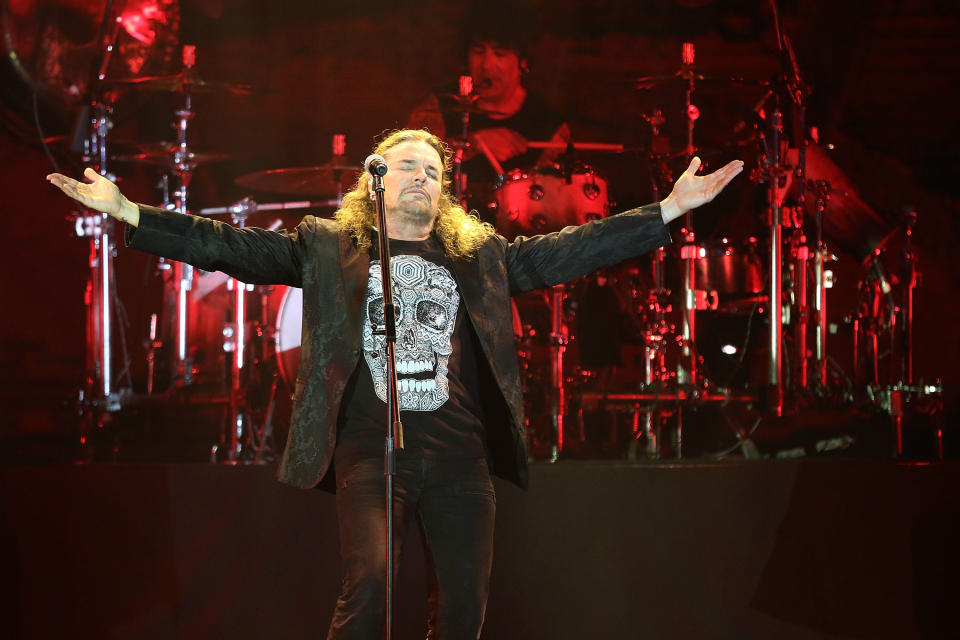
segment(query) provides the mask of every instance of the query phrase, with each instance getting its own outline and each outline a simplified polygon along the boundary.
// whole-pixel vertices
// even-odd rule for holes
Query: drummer
[[[476,208],[483,219],[487,213],[484,200],[497,181],[498,170],[527,169],[551,162],[562,149],[529,149],[527,141],[548,141],[566,143],[570,137],[569,128],[562,117],[549,106],[544,99],[529,91],[523,84],[529,70],[528,53],[534,16],[532,7],[523,3],[495,1],[476,3],[468,10],[461,36],[462,50],[473,84],[474,106],[480,111],[469,114],[469,147],[465,153],[463,170],[468,176],[467,188],[472,208]],[[407,127],[427,129],[450,143],[461,133],[461,112],[456,110],[459,86],[451,85],[438,88],[410,114]]]

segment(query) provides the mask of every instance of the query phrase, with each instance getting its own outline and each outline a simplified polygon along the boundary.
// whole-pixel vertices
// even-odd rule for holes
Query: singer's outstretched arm
[[[683,215],[687,212],[711,201],[721,192],[732,179],[742,171],[744,164],[741,160],[734,160],[713,173],[702,176],[695,175],[702,164],[698,157],[694,157],[688,167],[675,183],[670,193],[660,204],[664,222],[668,223]]]
[[[115,184],[92,169],[86,168],[83,175],[91,182],[85,183],[57,173],[50,174],[45,177],[50,183],[58,187],[67,195],[89,208],[105,213],[134,227],[139,225],[139,210],[137,205],[127,199]]]

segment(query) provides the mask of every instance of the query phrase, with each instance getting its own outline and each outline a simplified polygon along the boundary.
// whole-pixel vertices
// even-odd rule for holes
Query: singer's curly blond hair
[[[441,192],[438,203],[438,214],[432,230],[443,246],[446,254],[453,258],[471,258],[483,243],[495,233],[493,226],[488,223],[480,221],[474,212],[467,213],[456,201],[450,190],[451,150],[441,139],[425,130],[404,129],[391,132],[374,148],[374,153],[383,155],[395,146],[408,141],[423,141],[435,149],[443,164]],[[342,230],[347,230],[356,240],[361,250],[371,245],[371,229],[377,225],[377,214],[375,204],[371,197],[371,179],[369,173],[363,172],[352,189],[343,197],[342,204],[334,215]]]

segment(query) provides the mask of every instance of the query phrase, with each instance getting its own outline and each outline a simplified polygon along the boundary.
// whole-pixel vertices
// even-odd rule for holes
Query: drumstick
[[[504,170],[482,139],[478,137],[475,141],[477,145],[495,171],[498,176],[504,176]]]
[[[623,152],[624,148],[623,144],[581,142],[583,143],[572,143],[573,148],[577,150],[590,151],[600,151]],[[539,149],[566,149],[570,144],[560,141],[548,141],[544,142],[536,141],[527,141],[528,148]]]

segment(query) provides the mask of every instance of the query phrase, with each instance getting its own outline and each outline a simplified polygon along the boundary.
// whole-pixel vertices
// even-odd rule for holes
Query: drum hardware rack
[[[769,269],[767,308],[770,328],[767,384],[755,393],[714,388],[696,351],[696,313],[711,305],[708,292],[697,283],[697,263],[705,256],[695,236],[689,212],[684,221],[678,263],[682,274],[679,335],[668,319],[671,309],[664,275],[670,261],[664,248],[652,254],[654,284],[646,299],[653,316],[644,333],[645,365],[644,382],[637,391],[609,393],[568,388],[564,371],[570,335],[562,310],[571,288],[556,286],[549,293],[550,420],[554,443],[548,458],[555,461],[563,457],[563,435],[572,415],[581,415],[585,406],[627,406],[633,413],[635,442],[643,441],[647,458],[660,458],[660,433],[674,417],[673,452],[683,457],[683,409],[704,406],[762,406],[775,415],[783,415],[796,397],[829,397],[826,304],[830,275],[824,264],[831,258],[823,225],[834,192],[842,191],[825,179],[809,180],[806,164],[806,140],[798,141],[796,162],[780,156],[784,124],[777,90],[767,93],[774,100],[765,130],[757,132],[764,149],[760,159],[768,191]],[[175,395],[188,403],[201,389],[192,389],[196,369],[190,355],[189,310],[194,268],[171,261],[161,261],[159,269],[172,269],[176,314],[176,373],[171,390],[155,394],[155,357],[166,348],[157,331],[158,314],[151,317],[147,354],[148,368],[147,397],[136,396],[129,388],[118,388],[112,365],[115,315],[114,222],[108,215],[79,215],[75,221],[78,236],[90,238],[91,250],[87,305],[87,383],[80,393],[81,412],[100,427],[109,414],[140,403],[161,402]],[[906,215],[902,283],[903,300],[898,304],[880,258],[882,246],[874,247],[861,291],[867,302],[850,317],[854,328],[854,378],[871,405],[889,415],[896,433],[894,455],[903,455],[904,416],[911,407],[936,413],[942,403],[942,386],[915,384],[913,369],[914,294],[920,277],[912,234],[918,216],[912,211]],[[247,326],[248,295],[254,288],[231,278],[233,321],[224,326],[223,350],[231,355],[228,394],[204,401],[227,404],[229,412],[219,443],[211,448],[213,462],[223,453],[228,463],[263,460],[271,455],[269,444],[279,389],[277,354],[270,346],[277,328],[267,313],[267,290],[261,290],[261,318]],[[169,209],[187,214],[187,195],[195,163],[187,142],[187,129],[194,115],[190,91],[184,88],[182,108],[177,110],[177,144],[173,151],[173,174],[178,178]],[[343,192],[334,199],[260,204],[248,197],[232,205],[199,210],[200,215],[230,214],[233,225],[243,228],[252,213],[338,205]],[[84,156],[102,176],[107,174],[110,105],[94,100]],[[692,45],[684,46],[681,73],[685,83],[686,158],[689,162],[697,152],[692,134],[700,111],[693,101],[696,79]],[[245,388],[251,377],[251,339],[264,347],[254,360],[270,384],[262,424],[256,425]],[[892,355],[887,384],[880,382],[878,340],[882,331],[901,349]],[[812,248],[802,231],[805,191],[816,198],[816,239]],[[784,324],[791,326],[795,359],[787,372],[792,384],[785,383]],[[467,146],[470,106],[462,107],[463,132],[457,151],[461,160]],[[802,129],[804,91],[785,87],[800,115]],[[184,71],[193,69],[196,51],[189,47],[184,50]],[[650,156],[662,174],[669,153]],[[795,190],[788,194],[782,186],[788,173],[794,176]],[[675,345],[681,350],[676,363],[668,361],[667,350]],[[814,349],[810,357],[806,346],[809,326],[813,326]],[[648,119],[656,137],[663,116]],[[471,91],[461,83],[461,98],[468,102]],[[807,270],[812,263],[813,278],[808,287]],[[335,149],[334,156],[343,158],[343,145]],[[610,145],[610,151],[623,150],[623,145]],[[455,180],[461,196],[463,179]],[[942,430],[937,433],[942,455]],[[870,311],[883,308],[885,316]]]

